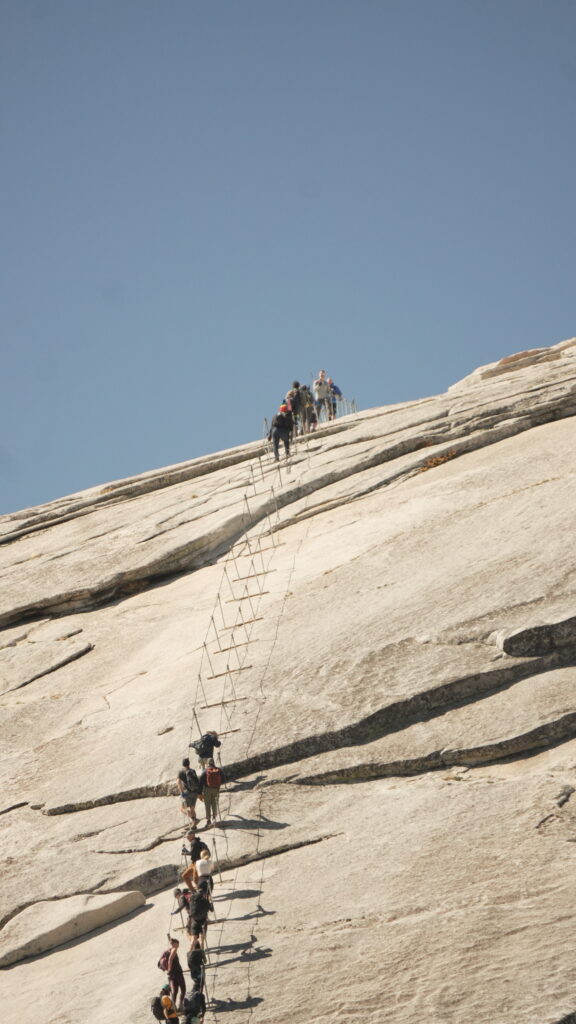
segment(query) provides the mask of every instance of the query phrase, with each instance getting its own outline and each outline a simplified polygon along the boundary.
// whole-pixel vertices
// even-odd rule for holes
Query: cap
[[[280,405],[279,410],[281,412],[286,412],[287,410],[287,405],[283,403],[283,404]]]

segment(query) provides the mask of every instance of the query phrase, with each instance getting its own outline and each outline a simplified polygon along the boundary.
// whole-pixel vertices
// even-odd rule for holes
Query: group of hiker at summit
[[[219,823],[219,793],[224,780],[222,769],[216,765],[213,756],[215,749],[221,746],[217,731],[209,731],[191,745],[198,755],[200,774],[190,766],[190,760],[185,757],[177,777],[181,812],[191,821],[185,837],[189,846],[184,845],[182,851],[185,862],[181,875],[183,886],[174,890],[176,905],[170,916],[179,915],[188,938],[187,963],[193,985],[187,993],[185,976],[179,957],[180,940],[169,936],[169,947],[162,953],[157,966],[167,973],[168,980],[151,1002],[152,1015],[158,1020],[177,1022],[182,1014],[186,1024],[202,1024],[206,1010],[204,971],[206,962],[206,935],[209,922],[208,915],[215,910],[211,898],[214,885],[213,875],[215,868],[209,847],[197,834],[199,819],[196,810],[198,800],[204,804],[206,819],[203,828],[207,829]]]
[[[320,370],[312,385],[312,389],[296,380],[292,384],[272,421],[268,437],[273,442],[274,460],[279,461],[279,448],[282,441],[287,459],[290,453],[290,443],[293,436],[306,434],[315,430],[321,418],[331,421],[336,418],[339,403],[343,400],[342,392],[330,377],[326,376],[325,370]]]

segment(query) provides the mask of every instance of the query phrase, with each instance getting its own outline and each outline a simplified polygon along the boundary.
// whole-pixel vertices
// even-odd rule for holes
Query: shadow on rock
[[[226,788],[226,792],[231,793],[249,791],[253,789],[267,777],[263,773],[251,780],[233,783]]]
[[[240,815],[231,815],[225,820],[219,821],[219,829],[255,829],[280,830],[289,827],[290,823],[277,822],[265,817],[257,819],[247,819]]]
[[[250,996],[244,1000],[228,1000],[212,999],[209,1007],[217,1012],[224,1012],[237,1010],[254,1008],[264,1001],[263,997],[256,997]]]
[[[237,962],[244,963],[248,963],[272,956],[273,952],[271,948],[257,947],[253,949],[244,949],[241,951],[239,956],[233,957],[223,960],[219,960],[216,966],[220,967],[226,965]]]
[[[237,890],[233,892],[216,897],[217,902],[239,898],[251,898],[260,895],[262,891],[261,889],[244,889],[242,890]]]
[[[275,915],[277,911],[267,911],[258,903],[257,909],[244,915],[233,918],[228,916],[227,921],[238,921],[254,919],[265,916]]]

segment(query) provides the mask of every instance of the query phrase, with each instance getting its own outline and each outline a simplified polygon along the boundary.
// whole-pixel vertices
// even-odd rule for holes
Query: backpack
[[[213,737],[207,734],[206,734],[201,737],[201,739],[193,742],[192,746],[196,751],[199,757],[202,758],[211,757],[213,750]]]
[[[205,920],[208,915],[211,905],[209,900],[202,892],[196,892],[192,894],[190,909],[190,914],[193,919],[197,921]]]
[[[313,402],[312,396],[307,386],[302,385],[300,389],[300,396],[302,407],[306,409],[312,406]]]
[[[163,952],[158,962],[158,968],[164,971],[168,971],[168,965],[171,952],[171,948]]]
[[[184,904],[188,912],[190,911],[192,892],[188,889],[184,889],[181,893],[181,899]]]
[[[197,1016],[202,1012],[204,1000],[203,1000],[201,991],[197,990],[186,996],[184,1000],[184,1008],[186,1016]]]
[[[201,971],[205,962],[203,950],[201,949],[190,949],[187,955],[187,960],[188,968],[191,973],[197,973]]]
[[[197,774],[195,770],[190,768],[186,772],[187,788],[190,793],[194,795],[200,792],[200,787],[198,778]]]
[[[222,771],[216,766],[208,765],[205,770],[206,778],[206,784],[209,788],[218,789],[222,786]]]
[[[300,389],[292,389],[287,393],[286,398],[290,404],[291,409],[293,413],[298,414],[301,408],[302,402],[300,391]]]
[[[278,413],[275,418],[275,425],[277,428],[286,430],[291,429],[291,418],[289,418],[287,413]]]
[[[164,1011],[162,1006],[161,997],[157,994],[152,1000],[150,1008],[153,1015],[157,1020],[165,1020]]]

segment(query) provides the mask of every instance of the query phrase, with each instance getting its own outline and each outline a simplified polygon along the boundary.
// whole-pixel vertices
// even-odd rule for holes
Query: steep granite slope
[[[121,1014],[131,1024],[143,1020],[161,977],[156,964],[170,920],[171,893],[181,865],[182,820],[174,794],[174,776],[198,727],[226,732],[221,753],[229,779],[214,843],[222,867],[207,979],[212,1021],[225,1011],[227,1024],[349,1021],[448,1024],[558,1024],[576,1009],[569,931],[574,900],[576,749],[574,560],[576,347],[576,339],[483,367],[443,395],[344,418],[299,443],[290,465],[276,469],[258,443],[108,485],[0,519],[0,684],[2,803],[1,994],[42,990],[45,1023],[111,1024]]]

